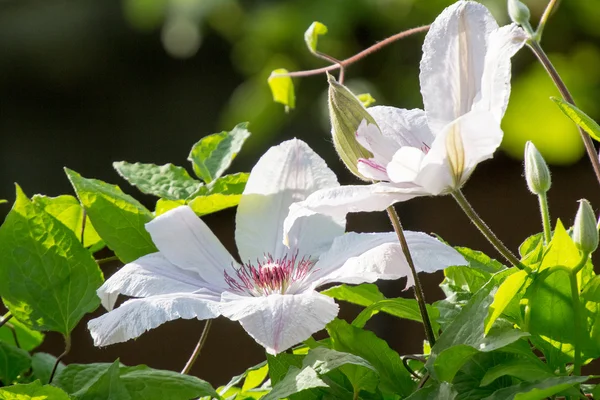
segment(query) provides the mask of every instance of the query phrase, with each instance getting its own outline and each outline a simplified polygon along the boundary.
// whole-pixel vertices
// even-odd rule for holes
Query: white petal
[[[238,208],[236,220],[236,241],[242,261],[253,260],[267,253],[278,259],[289,251],[283,243],[283,222],[289,211],[289,207],[292,203],[304,200],[310,194],[319,189],[339,186],[336,176],[327,166],[323,159],[302,141],[293,139],[271,148],[261,158],[252,170]],[[345,217],[333,219],[320,217],[304,219],[290,232],[290,246],[298,247],[304,252],[317,252],[329,246],[332,239],[345,231]]]
[[[417,272],[424,272],[431,273],[451,266],[468,265],[468,263],[460,253],[450,246],[429,235],[422,232],[405,231],[405,235]]]
[[[388,143],[395,143],[395,145],[389,145],[389,151],[392,157],[401,146],[409,146],[421,149],[425,147],[430,147],[434,137],[428,125],[426,116],[424,111],[419,109],[414,109],[410,110],[386,106],[369,107],[369,112],[373,117],[381,130],[382,135],[389,140]],[[387,157],[387,162],[391,161],[391,157]]]
[[[322,329],[337,316],[338,307],[332,298],[313,291],[309,291],[301,294],[289,295],[274,294],[266,297],[244,297],[225,292],[222,297],[221,310],[223,315],[235,321],[238,320],[251,337],[264,347],[269,354],[277,354],[307,339],[314,333]]]
[[[196,318],[200,320],[216,318],[219,314],[219,302],[212,296],[188,293],[175,293],[175,294],[155,296],[142,299],[136,299],[128,300],[116,309],[88,322],[88,328],[94,340],[94,346],[104,346],[129,340],[137,337],[149,330],[169,321],[181,318],[188,319]]]
[[[144,297],[174,293],[190,293],[209,286],[196,272],[182,269],[177,267],[171,263],[160,253],[154,253],[142,257],[135,261],[126,265],[110,277],[97,291],[103,305],[108,311],[112,310],[119,294],[134,297]]]
[[[154,243],[159,250],[170,262],[183,269],[196,272],[204,280],[216,288],[224,289],[228,287],[224,280],[224,272],[234,273],[233,266],[238,264],[217,238],[201,219],[187,206],[180,206],[163,214],[146,224],[146,229],[150,234]]]
[[[470,1],[459,1],[446,9],[436,18],[425,38],[420,69],[421,90],[428,121],[432,132],[437,135],[447,124],[471,110],[475,99],[480,91],[488,36],[499,27],[489,12],[483,5]]]
[[[499,123],[501,120],[507,107],[510,94],[511,64],[510,59],[526,42],[527,36],[523,29],[514,24],[511,24],[500,28],[492,33],[488,41],[488,46],[487,53],[485,57],[485,65],[483,74],[481,96],[473,109],[485,111],[491,111]]]
[[[331,216],[336,219],[344,218],[349,212],[364,212],[381,211],[394,203],[408,200],[418,196],[427,194],[419,187],[409,185],[401,187],[387,183],[379,183],[370,185],[350,185],[320,190],[312,194],[304,201],[293,204],[290,208],[290,212],[284,223],[284,231],[288,232],[297,219],[316,214],[322,214]]]
[[[392,182],[397,183],[415,182],[416,179],[420,171],[422,162],[426,155],[419,149],[414,147],[406,146],[398,150],[391,161],[387,166],[387,172]]]
[[[367,123],[367,121],[363,119],[356,132],[356,138],[359,143],[374,155],[374,159],[377,163],[385,165],[390,161],[394,153],[400,146],[396,141],[389,137],[383,135],[379,128],[376,125]]]
[[[310,278],[309,287],[313,289],[323,284],[335,282],[354,284],[358,284],[366,282],[374,282],[379,279],[396,279],[410,275],[410,270],[403,252],[395,233],[348,233],[337,238],[328,252],[322,255],[314,267],[314,271]]]
[[[376,181],[389,181],[390,179],[387,173],[386,169],[384,165],[380,164],[374,159],[359,159],[357,167],[360,174],[369,179]]]

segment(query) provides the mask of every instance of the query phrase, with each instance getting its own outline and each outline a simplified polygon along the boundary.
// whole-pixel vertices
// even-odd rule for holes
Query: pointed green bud
[[[359,126],[363,120],[376,125],[375,121],[361,102],[349,89],[337,82],[333,76],[328,74],[329,90],[329,110],[332,128],[332,135],[335,148],[338,154],[348,169],[355,175],[361,179],[368,180],[358,172],[358,160],[362,158],[373,158],[372,154],[359,144],[356,138],[356,133]]]
[[[545,194],[551,188],[551,178],[549,169],[544,159],[532,142],[528,141],[525,147],[525,153],[524,157],[525,163],[525,176],[529,190],[534,194],[539,195]]]
[[[518,0],[508,0],[508,12],[510,17],[512,21],[519,25],[524,26],[529,25],[530,16],[530,12],[528,8],[525,4]]]
[[[582,199],[577,213],[574,222],[572,239],[580,251],[590,254],[597,249],[599,241],[599,236],[595,213],[594,212],[590,204],[586,199]]]

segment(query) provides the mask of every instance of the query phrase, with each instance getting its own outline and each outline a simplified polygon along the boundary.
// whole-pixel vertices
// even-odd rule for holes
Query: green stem
[[[186,364],[180,374],[188,374],[201,352],[202,349],[206,341],[212,322],[209,318],[205,323],[201,336],[190,358]]]
[[[96,259],[96,263],[97,261],[98,265],[101,265],[110,262],[114,261],[118,261],[120,259],[116,256],[110,256],[112,257],[108,257],[101,259]]]
[[[59,364],[62,359],[70,352],[71,348],[71,337],[67,335],[67,336],[63,337],[65,338],[65,349],[63,353],[58,356],[56,360],[53,368],[49,378],[49,382],[47,383],[51,384],[55,375],[56,372]]]
[[[532,38],[527,42],[530,48],[544,67],[565,101],[575,106],[574,100],[564,82],[540,45],[539,42]],[[592,165],[594,172],[599,183],[600,183],[600,162],[591,137],[582,128],[578,126],[579,131],[587,153]]]
[[[13,316],[10,312],[10,311],[6,313],[0,321],[0,328],[8,322]]]
[[[405,237],[403,228],[401,224],[400,219],[393,206],[389,206],[386,210],[402,248],[413,277],[414,283],[414,289],[415,295],[419,308],[423,322],[426,337],[432,348],[435,344],[435,336],[428,313],[423,289],[419,278]]]
[[[543,31],[545,27],[546,23],[550,16],[554,8],[558,3],[558,0],[550,0],[541,18],[537,28],[534,36],[536,41],[540,42],[542,37]]]
[[[577,277],[577,273],[574,269],[569,275],[571,287],[571,292],[574,314],[574,331],[575,335],[574,354],[574,362],[573,375],[581,375],[581,363],[582,365],[581,356],[581,332],[582,328],[581,324],[582,320],[581,305]]]
[[[550,243],[551,239],[551,235],[550,215],[546,192],[542,194],[538,195],[539,202],[542,219],[544,235],[544,240],[545,244]]]
[[[468,201],[462,192],[458,189],[452,193],[454,198],[462,209],[484,236],[508,262],[520,269],[524,269],[530,272],[528,268],[519,262],[518,258],[517,258],[492,231],[474,209]]]

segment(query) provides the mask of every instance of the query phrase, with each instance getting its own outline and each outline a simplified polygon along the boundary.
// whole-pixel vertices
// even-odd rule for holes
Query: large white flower
[[[383,279],[396,279],[410,274],[407,263],[394,233],[345,233],[345,219],[316,215],[299,218],[289,231],[285,246],[283,240],[283,222],[292,203],[304,199],[315,190],[339,186],[335,176],[322,159],[303,142],[294,139],[272,148],[261,158],[252,170],[237,211],[235,239],[243,264],[238,264],[204,223],[186,206],[179,207],[160,216],[146,225],[159,252],[145,256],[125,266],[105,282],[98,292],[104,307],[111,312],[89,322],[88,326],[97,346],[127,341],[165,322],[179,318],[211,319],[221,315],[240,322],[244,329],[270,353],[277,354],[306,339],[313,333],[321,329],[337,315],[338,307],[332,299],[317,292],[316,288],[331,281],[355,284]],[[407,232],[407,239],[417,266],[422,271],[431,272],[452,265],[465,265],[465,260],[454,249],[423,233]],[[118,294],[136,297],[113,309]]]
[[[382,210],[396,202],[408,200],[417,196],[446,194],[458,189],[465,183],[478,163],[491,157],[502,141],[503,134],[500,124],[509,100],[511,68],[510,58],[522,47],[527,37],[524,31],[514,24],[500,28],[485,6],[471,1],[459,1],[443,11],[433,23],[425,39],[421,64],[420,82],[425,111],[418,109],[409,110],[390,107],[373,107],[368,110],[378,125],[363,122],[355,133],[360,144],[373,154],[372,158],[359,160],[358,170],[363,176],[382,183],[327,189],[318,192],[299,205],[313,211],[341,216],[346,212]]]

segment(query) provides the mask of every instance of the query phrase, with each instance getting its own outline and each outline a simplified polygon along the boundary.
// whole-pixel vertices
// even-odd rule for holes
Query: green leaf
[[[160,166],[153,164],[122,162],[114,162],[113,166],[118,173],[131,184],[137,187],[141,192],[170,200],[181,200],[185,199],[198,190],[202,183],[192,178],[184,168],[168,164]]]
[[[278,383],[284,378],[288,371],[290,367],[300,368],[302,365],[303,356],[285,353],[281,353],[276,356],[271,355],[267,353],[267,359],[269,371],[269,376],[271,380],[272,386],[274,386]]]
[[[499,390],[482,400],[542,400],[561,392],[578,383],[587,381],[589,377],[573,376],[562,376],[545,379],[541,381],[533,383],[524,382],[510,387]]]
[[[590,117],[581,110],[575,106],[569,103],[555,97],[550,97],[558,106],[562,112],[586,132],[596,141],[600,141],[600,126]]]
[[[0,341],[0,381],[6,385],[10,385],[24,372],[29,369],[31,362],[31,357],[26,351]]]
[[[159,216],[173,209],[185,204],[185,200],[173,200],[159,199],[156,204],[155,211],[155,216]]]
[[[50,354],[41,352],[33,354],[31,361],[31,366],[34,379],[40,380],[44,384],[48,384],[53,369],[56,362],[57,358]],[[57,367],[56,374],[59,374],[65,367],[65,363],[59,362]]]
[[[558,220],[552,239],[548,245],[547,250],[543,255],[543,259],[539,268],[540,271],[557,265],[561,265],[570,268],[574,268],[578,265],[581,258],[580,252],[568,233],[560,220]]]
[[[170,371],[155,370],[143,365],[132,367],[119,366],[118,360],[111,364],[102,363],[98,364],[69,364],[55,379],[53,383],[77,399],[87,399],[144,400],[182,399],[190,399],[205,396],[210,396],[222,399],[207,382],[194,377]],[[124,392],[130,397],[125,397]],[[118,377],[116,371],[118,367]]]
[[[37,330],[52,330],[67,336],[85,314],[96,309],[100,302],[95,290],[103,283],[102,273],[90,253],[85,249],[71,230],[40,208],[34,205],[17,185],[17,199],[0,230],[0,292],[5,304],[15,317],[28,326]]]
[[[352,325],[357,327],[362,328],[371,317],[381,311],[396,317],[415,321],[422,322],[422,318],[417,301],[415,299],[396,298],[392,299],[384,299],[370,305],[361,312],[352,323]],[[439,330],[439,326],[436,321],[439,316],[439,311],[435,308],[428,305],[427,306],[428,313],[432,321],[434,330]]]
[[[63,195],[56,197],[49,197],[41,195],[34,195],[32,199],[33,204],[38,206],[68,227],[74,233],[77,238],[81,238],[81,232],[83,225],[83,217],[84,213],[81,205],[75,197],[68,195]],[[84,247],[92,247],[93,252],[100,250],[103,246],[100,237],[94,228],[89,218],[90,217],[86,217],[84,233]]]
[[[494,323],[501,315],[515,297],[521,290],[525,286],[528,276],[527,272],[524,270],[519,270],[506,278],[502,283],[495,294],[494,299],[489,309],[489,314],[485,324],[484,334],[488,334]]]
[[[293,82],[291,77],[282,74],[289,74],[286,69],[281,68],[273,71],[272,72],[268,79],[268,83],[272,93],[274,101],[284,105],[286,112],[295,108],[295,95]]]
[[[387,343],[371,332],[360,329],[349,324],[342,320],[336,319],[327,325],[327,330],[331,338],[333,347],[335,350],[353,354],[358,356],[370,363],[378,372],[380,376],[380,383],[379,387],[383,392],[398,394],[402,396],[408,396],[415,389],[415,384],[412,380],[409,373],[404,367],[399,355],[389,347]]]
[[[276,385],[273,388],[262,400],[274,400],[286,398],[292,395],[306,390],[318,388],[324,388],[329,387],[318,375],[314,369],[307,367],[300,369],[294,366],[291,366],[284,379]]]
[[[325,35],[328,31],[327,27],[323,24],[319,22],[315,21],[309,27],[306,31],[304,35],[305,42],[308,48],[311,53],[315,53],[317,48],[318,38],[320,36]]]
[[[375,284],[362,284],[354,286],[344,284],[332,287],[320,293],[338,300],[346,301],[350,303],[367,307],[374,303],[385,299],[385,297],[379,290]]]
[[[15,317],[12,320],[0,328],[0,341],[13,345],[18,345],[15,341],[12,329],[14,329],[14,333],[16,334],[19,346],[26,351],[30,351],[38,347],[44,341],[44,334],[40,332],[31,329],[19,321]]]
[[[248,123],[240,123],[230,131],[225,131],[209,135],[203,138],[193,146],[188,158],[193,164],[194,171],[198,177],[208,184],[220,177],[230,165],[241,149],[246,139],[251,135],[247,128]]]
[[[360,100],[364,107],[368,107],[375,103],[376,101],[376,99],[372,97],[373,96],[369,93],[365,93],[357,95],[357,98]]]
[[[243,392],[253,389],[257,387],[263,383],[268,375],[269,369],[267,363],[263,363],[265,364],[258,368],[249,369],[246,371],[246,375],[242,389]]]
[[[125,263],[131,262],[147,254],[157,251],[144,225],[153,219],[152,213],[136,200],[130,196],[122,192],[120,188],[95,179],[86,179],[74,171],[65,168],[65,170],[78,196],[95,228],[110,249],[114,251],[121,261]]]
[[[420,389],[405,399],[408,400],[453,400],[457,397],[457,393],[452,386],[452,385],[446,382],[442,382],[442,383]]]
[[[547,365],[538,359],[536,358],[531,357],[527,358],[514,358],[508,361],[492,366],[487,371],[481,380],[480,386],[487,386],[499,378],[507,375],[512,376],[524,381],[530,382],[553,377],[554,375]]]
[[[28,384],[23,384],[2,388],[0,388],[0,400],[70,400],[70,397],[62,390],[53,386],[47,385],[42,386],[42,384],[38,381]]]
[[[431,354],[426,364],[426,368],[436,380],[451,382],[457,372],[468,359],[480,352],[490,352],[508,345],[529,334],[515,329],[510,323],[500,324],[494,327],[486,337],[484,333],[484,321],[488,314],[488,310],[493,300],[494,290],[497,286],[497,282],[492,278],[483,288],[479,290],[465,306],[451,324],[447,327],[431,350]],[[497,275],[504,273],[500,271]]]
[[[519,248],[519,252],[522,258],[521,262],[525,265],[530,267],[533,269],[538,269],[539,264],[543,258],[544,248],[544,233],[539,233],[529,237],[521,244]]]
[[[210,184],[202,187],[192,195],[192,199],[188,204],[197,215],[201,216],[216,212],[228,208],[233,207],[238,205],[240,200],[249,176],[249,173],[238,173],[236,174],[228,175],[218,178]]]

